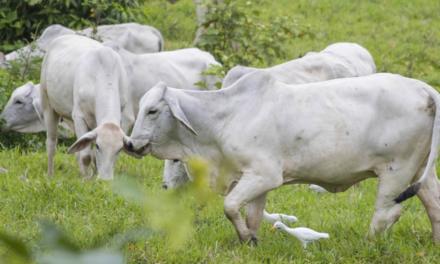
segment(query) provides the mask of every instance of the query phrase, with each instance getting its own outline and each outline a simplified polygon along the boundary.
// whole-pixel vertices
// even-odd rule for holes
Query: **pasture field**
[[[367,239],[366,234],[374,209],[376,180],[367,180],[358,186],[340,194],[319,194],[312,192],[305,186],[286,186],[270,194],[267,206],[268,211],[295,214],[300,221],[292,226],[305,226],[330,233],[330,238],[310,245],[305,251],[296,239],[283,233],[271,232],[269,223],[263,223],[260,230],[258,247],[253,248],[239,243],[234,230],[223,214],[222,199],[216,196],[204,207],[195,206],[191,201],[185,201],[184,206],[191,209],[193,226],[187,230],[189,239],[177,247],[171,247],[172,239],[180,239],[174,234],[189,216],[166,212],[177,208],[158,203],[158,210],[163,213],[163,221],[171,221],[170,239],[165,238],[164,232],[154,232],[148,239],[129,244],[123,249],[129,263],[343,263],[438,263],[440,256],[440,248],[432,243],[430,224],[423,207],[416,197],[404,203],[404,214],[391,232],[377,239]],[[79,173],[73,156],[61,153],[66,149],[61,149],[56,160],[56,175],[52,180],[45,177],[45,153],[37,152],[24,155],[18,150],[3,151],[0,155],[2,166],[9,168],[9,172],[0,176],[0,216],[3,230],[16,235],[36,248],[39,238],[39,220],[48,219],[60,225],[77,245],[85,249],[97,247],[110,240],[116,233],[130,230],[142,226],[150,226],[151,214],[158,215],[138,204],[125,199],[113,191],[112,184],[107,182],[85,181],[78,177]],[[149,157],[137,161],[122,154],[117,167],[120,177],[132,176],[142,189],[148,191],[146,200],[164,192],[160,187],[162,162]],[[0,247],[0,253],[5,261],[11,254],[4,247]],[[160,207],[165,205],[165,213]]]
[[[259,234],[259,244],[256,248],[240,244],[232,226],[223,214],[221,196],[211,197],[206,205],[195,202],[191,192],[173,191],[174,200],[163,200],[170,191],[161,190],[162,162],[149,156],[138,161],[121,153],[116,169],[116,178],[134,180],[136,187],[144,191],[142,198],[147,204],[138,202],[134,190],[132,196],[116,188],[114,183],[81,179],[74,156],[66,154],[66,146],[58,148],[55,164],[55,178],[46,178],[46,155],[42,146],[31,149],[7,149],[0,146],[0,166],[9,171],[0,175],[0,231],[19,237],[34,251],[44,251],[40,244],[40,220],[47,220],[58,224],[79,248],[88,249],[107,245],[114,235],[141,227],[153,230],[148,238],[127,245],[122,249],[128,263],[440,263],[440,247],[431,241],[431,227],[424,209],[417,196],[405,202],[402,216],[389,233],[372,240],[366,236],[374,208],[377,180],[367,180],[343,193],[333,194],[319,194],[312,192],[304,185],[286,186],[270,193],[267,205],[268,211],[295,214],[300,220],[291,226],[305,226],[330,234],[330,239],[317,242],[303,250],[298,241],[283,233],[270,231],[270,225],[263,222]],[[259,0],[257,7],[263,10],[261,20],[267,22],[279,15],[288,15],[297,21],[298,29],[308,33],[285,44],[289,57],[275,59],[281,62],[300,56],[311,50],[319,50],[331,43],[339,41],[359,42],[373,54],[379,71],[393,72],[423,80],[436,87],[440,87],[440,1],[428,0],[405,1],[401,0],[381,1],[309,0]],[[149,0],[141,7],[145,16],[139,22],[154,25],[163,32],[168,50],[190,46],[196,29],[194,9],[191,0],[179,0],[174,6],[161,0]],[[8,248],[0,242],[0,263],[24,263]]]

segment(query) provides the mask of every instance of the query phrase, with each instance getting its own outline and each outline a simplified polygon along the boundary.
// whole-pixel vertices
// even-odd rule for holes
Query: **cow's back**
[[[155,28],[150,26],[137,24],[138,23],[122,23],[124,24],[108,25],[102,25],[97,27],[96,37],[103,41],[114,41],[126,49],[136,54],[140,54],[154,52],[158,52],[163,50],[163,38],[160,32]],[[86,29],[81,31],[81,33],[89,37],[93,37],[94,34],[91,28]]]
[[[67,118],[71,118],[71,113],[73,105],[73,87],[75,72],[80,61],[84,54],[89,50],[101,47],[102,45],[98,42],[88,38],[76,35],[66,35],[57,38],[52,41],[46,54],[43,61],[41,78],[42,88],[46,90],[50,106],[59,114]]]
[[[249,67],[237,66],[231,69],[227,74],[223,83],[223,87],[229,86],[243,76],[251,72],[258,70],[264,71],[269,73],[278,81],[288,84],[301,84],[328,80],[340,78],[363,76],[375,73],[376,69],[374,61],[371,55],[366,49],[359,45],[354,43],[336,43],[329,46],[320,52],[310,52],[300,58],[267,68],[260,69]]]

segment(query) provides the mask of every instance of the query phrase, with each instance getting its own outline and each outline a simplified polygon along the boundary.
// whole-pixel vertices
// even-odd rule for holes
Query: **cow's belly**
[[[59,115],[64,118],[71,119],[71,117],[73,106],[73,97],[72,88],[67,85],[63,86],[63,89],[51,89],[51,86],[55,86],[57,82],[53,82],[48,81],[48,87],[47,92],[49,100],[49,103],[52,109]]]
[[[412,126],[399,125],[400,121],[396,122],[390,121],[385,125],[380,125],[374,121],[368,129],[362,129],[355,131],[348,126],[349,133],[326,132],[316,135],[308,140],[304,136],[305,142],[291,145],[291,149],[283,160],[284,183],[310,183],[332,187],[331,191],[342,191],[354,184],[367,178],[384,175],[383,168],[390,168],[406,170],[415,175],[422,162],[428,154],[431,137],[432,121],[429,117],[420,117],[416,119],[403,121],[412,124]]]
[[[311,184],[316,184],[324,187],[330,191],[334,192],[343,191],[349,187],[363,180],[377,176],[373,170],[367,170],[358,172],[342,171],[342,169],[339,173],[336,171],[328,172],[322,171],[314,172],[318,174],[310,173],[312,174],[302,174],[306,172],[305,170],[301,173],[292,174],[286,173],[284,176],[284,184],[304,183]]]

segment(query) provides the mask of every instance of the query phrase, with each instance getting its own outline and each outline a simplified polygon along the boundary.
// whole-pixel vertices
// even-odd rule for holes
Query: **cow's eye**
[[[98,152],[100,149],[100,148],[98,144],[95,145],[95,146]]]
[[[147,114],[150,115],[156,114],[158,111],[157,109],[152,109],[148,111]]]
[[[14,103],[19,105],[23,104],[23,101],[22,101],[18,99],[17,100],[16,99]]]
[[[180,161],[178,159],[174,159],[173,162],[176,163]]]

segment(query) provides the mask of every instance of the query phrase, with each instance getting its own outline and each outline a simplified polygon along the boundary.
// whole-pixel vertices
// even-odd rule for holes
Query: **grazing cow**
[[[5,56],[5,62],[18,59],[22,55],[34,57],[43,57],[49,46],[52,40],[63,35],[73,34],[77,34],[92,38],[95,38],[101,41],[112,41],[117,43],[126,49],[136,54],[156,52],[162,51],[164,47],[164,41],[162,35],[156,28],[149,26],[136,23],[122,23],[124,24],[108,25],[101,25],[96,28],[96,34],[92,28],[87,28],[77,32],[61,25],[55,24],[50,26],[45,29],[40,37],[36,41],[36,46],[34,47],[28,45],[16,51],[9,53]],[[0,61],[0,67],[2,64],[0,59]]]
[[[35,84],[29,82],[15,89],[0,115],[1,124],[0,131],[14,131],[22,133],[36,133],[46,131],[43,109],[42,109],[40,97],[40,84]],[[69,137],[72,130],[74,132],[73,123],[68,120],[63,120],[61,123],[61,136],[65,137]]]
[[[56,127],[59,117],[69,120],[73,120],[78,139],[68,152],[81,151],[79,157],[81,172],[88,176],[87,169],[92,159],[90,145],[94,142],[98,150],[97,155],[105,156],[108,161],[98,161],[105,159],[97,156],[99,178],[112,179],[113,165],[117,153],[122,147],[122,132],[130,127],[134,120],[133,114],[137,113],[139,101],[143,94],[161,80],[183,89],[196,89],[195,83],[206,80],[210,81],[209,77],[200,74],[212,64],[217,64],[213,57],[208,53],[195,49],[189,49],[140,55],[133,54],[122,48],[113,48],[107,47],[94,40],[85,37],[74,35],[61,36],[52,42],[43,62],[41,85],[43,111],[47,129],[48,174],[53,175],[53,158],[56,142]],[[115,125],[111,127],[112,133],[100,129],[107,123],[122,125],[123,130],[116,131]],[[100,140],[100,133],[111,136],[113,140]],[[105,60],[104,56],[109,56],[110,60]],[[86,133],[89,129],[95,129],[89,133]],[[110,90],[115,94],[110,97]],[[111,119],[108,114],[117,119]],[[107,88],[110,84],[113,89]],[[116,118],[119,112],[120,118]],[[119,86],[119,90],[114,89]]]
[[[369,75],[375,73],[376,67],[373,58],[367,50],[358,44],[352,43],[336,43],[330,45],[320,52],[309,52],[304,57],[265,69],[260,69],[242,66],[237,66],[231,69],[226,75],[222,86],[226,88],[246,74],[252,72],[259,70],[270,73],[277,80],[287,84],[299,84],[326,80],[338,78],[362,76]],[[162,185],[165,189],[170,188],[176,188],[188,181],[190,177],[183,164],[177,161],[172,161],[166,160]],[[316,190],[320,186],[312,185]]]
[[[101,148],[96,152],[97,166],[100,177],[107,178],[112,177],[113,154],[119,152],[117,137],[124,135],[120,126],[127,130],[134,118],[133,109],[128,93],[126,75],[122,62],[118,54],[111,49],[89,38],[72,35],[67,35],[57,39],[52,42],[43,62],[41,77],[41,100],[47,132],[48,170],[48,175],[53,175],[53,156],[55,151],[57,126],[60,117],[73,121],[76,135],[98,142]],[[91,161],[90,149],[86,149],[78,155],[81,172],[86,175],[88,166]],[[77,144],[75,150],[82,144]]]
[[[270,73],[276,79],[287,84],[300,84],[339,78],[363,76],[372,74],[376,72],[376,67],[373,59],[371,55],[366,49],[359,45],[354,43],[337,43],[330,45],[320,52],[310,52],[301,58],[297,59],[278,65],[264,69],[242,66],[236,66],[228,72],[224,79],[222,87],[228,87],[243,76],[248,73],[260,70]]]
[[[31,82],[29,82],[24,85],[14,90],[3,111],[0,116],[0,119],[3,120],[2,129],[3,131],[7,131],[11,130],[23,133],[35,133],[45,131],[45,126],[43,116],[43,112],[40,101],[40,85],[35,85]]]
[[[398,220],[402,207],[400,203],[417,193],[427,209],[433,228],[434,239],[440,242],[440,194],[434,166],[439,141],[440,119],[439,111],[440,101],[438,93],[431,87],[420,81],[391,74],[376,74],[364,77],[348,78],[293,86],[277,82],[269,73],[255,72],[246,76],[227,88],[216,91],[186,91],[170,88],[162,83],[152,89],[141,99],[139,112],[130,138],[125,139],[124,148],[136,155],[152,155],[161,159],[177,159],[185,161],[195,155],[205,158],[211,166],[210,181],[211,185],[226,194],[224,205],[225,214],[233,224],[241,241],[256,241],[256,234],[262,217],[266,195],[270,191],[284,184],[302,183],[317,184],[332,192],[342,192],[359,181],[372,177],[379,177],[376,207],[370,228],[371,235],[382,232]],[[243,220],[240,210],[243,205],[248,205],[247,221]]]

